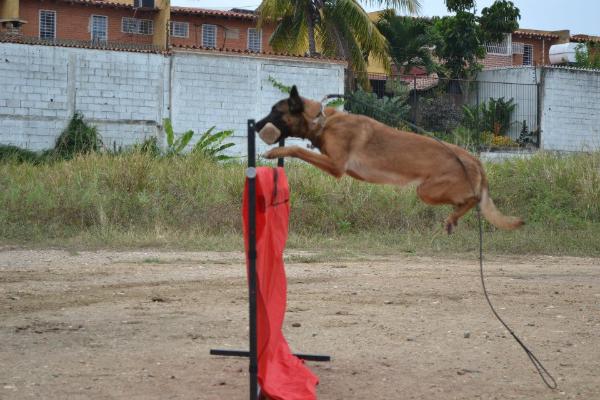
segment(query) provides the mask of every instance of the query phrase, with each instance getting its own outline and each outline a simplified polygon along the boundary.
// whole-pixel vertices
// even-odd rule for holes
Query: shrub
[[[360,89],[347,96],[345,103],[345,109],[351,113],[364,115],[372,118],[378,121],[393,127],[399,127],[407,117],[409,111],[409,107],[406,101],[406,97],[399,96],[378,98],[376,94],[371,92],[366,92]]]
[[[424,129],[431,131],[449,133],[459,125],[462,119],[462,114],[459,108],[449,96],[441,96],[422,100],[420,107],[420,122]]]
[[[70,121],[68,126],[61,134],[56,141],[54,152],[57,157],[65,159],[69,159],[78,154],[85,154],[99,151],[103,144],[96,127],[88,125],[83,119],[83,115],[79,113],[75,113]]]
[[[38,161],[40,156],[39,154],[30,150],[20,148],[16,146],[10,145],[0,145],[0,162],[15,162],[19,163],[26,162],[34,163]]]

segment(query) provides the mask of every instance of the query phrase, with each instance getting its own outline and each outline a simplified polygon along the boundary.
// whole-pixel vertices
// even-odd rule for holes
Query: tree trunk
[[[309,50],[309,55],[312,56],[318,55],[316,50],[315,33],[315,26],[313,17],[308,12],[307,19],[308,32]]]

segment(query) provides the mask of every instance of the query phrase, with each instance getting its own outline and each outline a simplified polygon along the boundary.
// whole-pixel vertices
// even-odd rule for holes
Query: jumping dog
[[[293,157],[301,159],[338,178],[346,174],[354,178],[368,182],[403,186],[413,182],[417,184],[417,193],[421,200],[430,205],[448,204],[454,206],[454,210],[445,221],[445,229],[450,234],[460,218],[469,210],[479,204],[483,215],[491,224],[503,229],[515,229],[523,224],[522,219],[503,215],[495,206],[488,193],[488,182],[481,162],[463,148],[425,136],[397,130],[365,116],[345,113],[330,107],[323,107],[322,103],[300,97],[295,85],[291,90],[289,98],[277,102],[266,117],[256,123],[256,127],[262,140],[269,144],[275,143],[282,137],[294,137],[309,140],[319,153],[297,146],[279,147],[269,150],[264,156],[270,159]]]

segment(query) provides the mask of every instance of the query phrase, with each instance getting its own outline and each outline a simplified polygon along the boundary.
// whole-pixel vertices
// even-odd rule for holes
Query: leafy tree
[[[575,65],[581,68],[585,68],[600,69],[600,43],[589,42],[587,43],[582,43],[576,47],[576,61]]]
[[[465,11],[469,9],[473,9],[475,6],[475,0],[445,0],[446,5],[448,10],[454,12]]]
[[[429,72],[435,70],[436,65],[433,59],[432,54],[433,41],[429,32],[433,23],[430,19],[408,17],[404,16],[397,16],[393,10],[387,10],[381,16],[376,25],[379,30],[387,39],[390,44],[390,55],[394,63],[408,72],[414,67],[420,67],[424,68]]]
[[[370,54],[389,68],[388,50],[388,42],[370,19],[358,0],[263,0],[259,8],[259,26],[266,21],[279,21],[269,42],[274,50],[295,53],[308,51],[310,55],[317,55],[317,48],[326,56],[340,57],[348,61],[351,69],[357,73],[363,82],[367,82],[366,65],[367,54]],[[419,0],[369,0],[366,4],[376,4],[392,7],[402,8],[414,13],[420,8]]]
[[[493,5],[482,10],[482,16],[478,17],[472,12],[466,11],[476,5],[474,0],[446,0],[448,10],[456,12],[454,16],[448,16],[435,20],[431,32],[435,45],[434,53],[442,62],[441,74],[452,79],[467,79],[481,68],[477,61],[485,57],[485,43],[491,41],[501,41],[505,34],[510,33],[517,29],[520,12],[514,5],[512,1],[502,0],[496,0]]]
[[[520,10],[514,6],[513,1],[497,0],[489,7],[483,8],[481,17],[478,19],[486,42],[501,42],[503,39],[505,34],[514,32],[519,26],[518,21],[520,18]]]

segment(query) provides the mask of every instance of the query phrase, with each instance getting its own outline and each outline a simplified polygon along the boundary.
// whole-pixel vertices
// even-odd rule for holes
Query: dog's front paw
[[[288,154],[287,153],[283,147],[277,147],[266,152],[263,156],[267,159],[275,159],[284,157]]]

